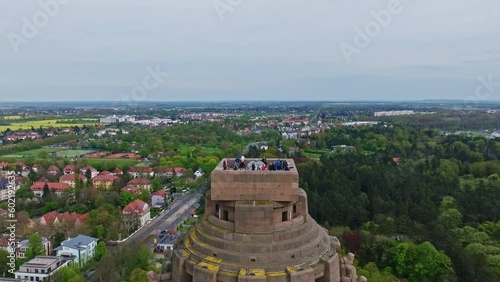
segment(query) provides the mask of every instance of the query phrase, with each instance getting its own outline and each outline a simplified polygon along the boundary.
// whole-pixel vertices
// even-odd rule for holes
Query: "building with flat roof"
[[[45,279],[53,275],[58,269],[71,263],[72,259],[70,259],[58,256],[36,256],[36,257],[23,264],[19,268],[19,270],[15,272],[15,278],[24,281],[45,281]]]
[[[201,281],[208,282],[249,282],[256,281],[289,282],[336,282],[345,281],[356,282],[367,281],[364,277],[357,277],[355,268],[340,257],[340,245],[338,239],[328,235],[327,231],[316,223],[308,214],[307,195],[299,186],[299,177],[293,159],[286,159],[286,170],[249,170],[249,161],[235,170],[223,159],[211,174],[211,190],[207,192],[205,203],[205,214],[187,233],[181,242],[175,246],[172,263],[172,281],[181,282]],[[270,164],[279,160],[267,160],[267,167],[274,167]]]

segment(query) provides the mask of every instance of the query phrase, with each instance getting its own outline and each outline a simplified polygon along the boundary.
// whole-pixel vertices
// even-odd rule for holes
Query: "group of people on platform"
[[[232,163],[231,159],[223,160],[223,170],[230,170],[231,168],[234,170],[258,170],[262,171],[266,170],[273,171],[280,171],[282,170],[287,171],[291,170],[286,160],[282,160],[278,159],[277,161],[268,164],[267,159],[265,157],[260,160],[255,160],[251,161],[247,164],[245,161],[245,156],[235,158],[234,163]]]

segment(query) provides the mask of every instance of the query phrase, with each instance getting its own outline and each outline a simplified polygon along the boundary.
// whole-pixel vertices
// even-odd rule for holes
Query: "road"
[[[188,217],[190,210],[197,208],[198,203],[202,195],[205,185],[188,194],[174,199],[174,202],[158,216],[131,236],[124,242],[144,242],[149,235],[158,235],[162,230],[174,228]],[[153,244],[153,238],[150,238],[146,244],[152,248]]]
[[[157,238],[161,231],[167,229],[175,228],[188,217],[191,210],[198,208],[200,199],[201,199],[203,192],[207,186],[207,184],[205,184],[188,194],[180,197],[175,198],[174,202],[170,204],[169,208],[163,212],[146,225],[140,229],[125,241],[119,242],[118,245],[133,242],[144,242],[150,249],[154,249],[155,245],[152,238]],[[86,281],[97,281],[96,272],[93,270],[88,273]],[[159,240],[161,242],[167,239],[166,237]],[[154,237],[147,237],[153,233]]]

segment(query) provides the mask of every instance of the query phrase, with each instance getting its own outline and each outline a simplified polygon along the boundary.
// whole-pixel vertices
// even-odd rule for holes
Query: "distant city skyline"
[[[236,1],[219,0],[199,1],[147,0],[139,2],[130,0],[85,1],[69,0],[43,0],[39,1],[3,1],[0,5],[0,102],[85,101],[109,101],[130,103],[144,101],[415,101],[429,99],[475,100],[485,102],[500,100],[500,39],[498,35],[500,2],[492,0],[449,0],[437,1],[385,0],[363,1],[246,0]]]

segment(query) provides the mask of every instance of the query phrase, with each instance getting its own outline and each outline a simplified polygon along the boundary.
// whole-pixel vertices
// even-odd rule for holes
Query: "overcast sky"
[[[84,101],[125,99],[174,101],[193,100],[372,100],[465,99],[475,93],[479,76],[493,75],[493,81],[500,81],[500,0],[400,0],[400,5],[393,4],[395,0],[106,0],[0,0],[0,101]],[[61,1],[59,9],[44,19],[44,10],[38,3]],[[356,28],[370,31],[369,42],[355,42]],[[168,72],[168,77],[160,76],[157,84],[146,68]],[[500,84],[497,91],[480,99],[500,100]],[[374,12],[391,17],[380,24],[375,22]],[[38,30],[30,32],[23,17]],[[346,57],[346,50],[355,51]]]

